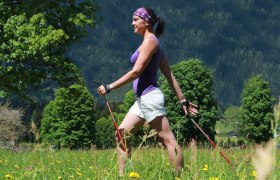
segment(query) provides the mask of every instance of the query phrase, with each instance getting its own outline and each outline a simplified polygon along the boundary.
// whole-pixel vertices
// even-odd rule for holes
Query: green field
[[[135,172],[140,177],[137,179],[165,179],[163,180],[175,179],[173,168],[170,164],[165,149],[161,147],[153,148],[142,148],[133,151],[132,158],[128,161],[125,176],[123,177],[118,177],[116,161],[116,153],[115,149],[107,150],[103,150],[71,151],[66,149],[62,150],[51,151],[50,148],[37,145],[36,147],[24,151],[16,152],[0,149],[0,179],[48,179],[52,180],[57,179],[88,179],[92,180],[115,179],[133,179],[131,172]],[[245,149],[223,150],[226,155],[236,167],[235,170],[220,156],[218,149],[200,149],[193,145],[189,147],[184,147],[184,153],[185,165],[180,179],[206,179],[210,180],[251,179],[255,179],[258,173],[252,164],[252,159],[256,159],[254,148]],[[272,157],[273,162],[268,162],[275,165],[271,168],[268,179],[280,179],[280,151],[274,148],[274,152],[267,155]],[[261,162],[259,163],[263,166]]]

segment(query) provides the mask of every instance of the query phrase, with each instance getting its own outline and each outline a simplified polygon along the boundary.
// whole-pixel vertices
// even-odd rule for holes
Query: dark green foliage
[[[123,113],[127,113],[130,108],[134,103],[135,101],[135,97],[133,89],[131,89],[131,90],[127,92],[124,98],[123,103],[119,105],[120,112]]]
[[[69,58],[65,57],[66,48],[70,44],[79,40],[86,35],[87,27],[95,25],[95,13],[97,9],[95,4],[89,0],[76,1],[76,0],[71,1],[61,0],[62,1],[50,0],[46,1],[40,0],[31,0],[27,1],[19,1],[19,3],[6,5],[0,2],[0,89],[9,93],[21,93],[26,96],[31,90],[40,90],[42,84],[47,81],[51,80],[65,86],[75,83],[79,83],[83,82],[80,71],[77,67]]]
[[[274,106],[274,123],[275,121],[273,128],[274,138],[276,138],[276,141],[279,145],[280,143],[280,98],[279,96],[278,104]]]
[[[53,98],[55,89],[59,87],[67,87],[73,84],[84,84],[84,79],[81,74],[80,70],[76,65],[69,57],[65,55],[69,45],[80,40],[86,36],[89,27],[94,27],[99,20],[95,17],[97,6],[92,0],[46,0],[38,0],[16,1],[8,0],[10,1],[0,1],[0,98],[0,102],[4,96],[4,101],[11,101],[14,106],[19,107],[23,107],[27,110],[23,120],[27,124],[31,124],[30,120],[35,104],[40,104],[40,106],[44,106]],[[35,123],[40,126],[40,121]]]
[[[271,127],[271,123],[273,120],[273,108],[274,98],[271,97],[271,91],[269,87],[269,83],[263,79],[261,75],[255,75],[246,81],[242,94],[242,125],[241,132],[243,137],[252,142],[260,143],[268,141],[273,135]]]
[[[80,85],[73,85],[68,88],[62,88],[57,91],[54,99],[45,107],[42,122],[41,131],[42,141],[47,142],[52,144],[72,148],[70,149],[87,148],[92,144],[94,144],[95,124],[95,105],[93,97],[86,88]]]
[[[115,127],[114,127],[112,119],[111,120],[109,116],[108,118],[102,117],[96,121],[96,147],[99,148],[103,149],[106,148],[112,148],[116,146],[115,136],[114,135],[115,131]]]
[[[217,103],[214,98],[213,89],[214,85],[212,72],[204,66],[200,60],[194,59],[189,60],[180,62],[172,67],[172,71],[178,82],[186,98],[195,104],[199,105],[199,113],[197,117],[192,117],[199,125],[212,140],[215,134],[215,125],[218,118],[218,112]],[[188,142],[192,138],[198,139],[199,141],[206,140],[204,136],[200,132],[194,125],[191,121],[189,117],[185,117],[180,105],[178,99],[170,88],[165,78],[161,77],[161,86],[160,86],[166,97],[166,107],[171,124],[173,130],[179,139]]]

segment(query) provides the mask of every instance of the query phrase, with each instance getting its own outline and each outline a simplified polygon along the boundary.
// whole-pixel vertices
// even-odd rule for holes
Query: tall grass
[[[141,147],[147,138],[153,137],[155,133],[151,133],[144,136],[143,141],[138,148],[134,150],[130,160],[126,163],[125,177],[118,177],[116,149],[104,150],[98,150],[94,149],[83,151],[84,150],[71,151],[67,149],[57,150],[53,151],[51,148],[43,146],[39,144],[33,148],[28,148],[23,151],[12,151],[0,148],[0,179],[15,179],[24,180],[28,179],[49,180],[75,179],[94,180],[137,179],[158,180],[162,179],[167,180],[171,180],[176,179],[174,169],[170,163],[165,148],[159,144],[158,147],[151,148]],[[198,148],[195,142],[190,143],[189,147],[183,147],[183,151],[185,163],[180,179],[201,180],[246,180],[255,179],[262,180],[267,179],[276,180],[280,179],[280,150],[276,148],[277,141],[279,144],[279,138],[277,135],[277,127],[280,116],[280,104],[274,108],[275,116],[275,122],[273,128],[275,136],[273,140],[264,146],[260,146],[243,149],[223,149],[223,151],[230,160],[234,167],[233,169],[219,153],[220,149]]]
[[[93,180],[110,179],[132,179],[130,172],[135,172],[139,177],[139,179],[163,179],[167,180],[171,179],[175,179],[175,173],[173,168],[169,161],[166,151],[163,147],[159,146],[156,148],[141,148],[134,151],[133,158],[127,162],[125,176],[121,178],[118,177],[116,157],[116,149],[104,150],[71,151],[66,149],[62,150],[52,151],[48,148],[36,148],[32,151],[16,152],[0,149],[0,179],[78,179]],[[184,148],[185,165],[181,175],[180,179],[207,179],[214,180],[219,179],[223,180],[238,179],[254,179],[258,176],[252,164],[252,159],[255,154],[255,148],[246,149],[224,150],[224,152],[236,166],[235,172],[220,155],[218,150],[197,148],[195,144]],[[280,157],[279,150],[276,150],[276,162],[278,162],[268,176],[268,179],[280,179]]]

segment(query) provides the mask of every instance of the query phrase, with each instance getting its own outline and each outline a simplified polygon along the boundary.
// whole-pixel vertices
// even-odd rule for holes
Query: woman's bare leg
[[[123,120],[119,127],[119,129],[122,135],[126,134],[124,133],[126,132],[135,133],[138,129],[144,125],[145,122],[146,121],[141,118],[133,114],[129,113],[128,113]],[[130,148],[128,146],[127,148],[127,152],[126,152],[121,148],[120,143],[120,139],[117,137],[119,136],[115,136],[117,144],[118,144],[118,153],[119,171],[119,175],[122,176],[125,168],[125,164],[128,156],[130,152]]]
[[[169,158],[171,162],[175,167],[176,172],[176,176],[179,177],[182,169],[184,165],[184,162],[182,150],[180,146],[178,144],[173,133],[170,128],[170,126],[168,120],[166,116],[158,116],[160,117],[156,117],[153,121],[152,120],[149,124],[151,128],[156,130],[158,132],[158,136],[162,141],[166,147],[169,155]]]

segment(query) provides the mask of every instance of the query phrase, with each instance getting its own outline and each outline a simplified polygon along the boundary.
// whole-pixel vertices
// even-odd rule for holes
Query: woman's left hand
[[[183,109],[184,109],[186,115],[188,115],[189,112],[190,114],[196,116],[198,112],[198,106],[190,102],[189,102],[187,106],[183,105]]]

